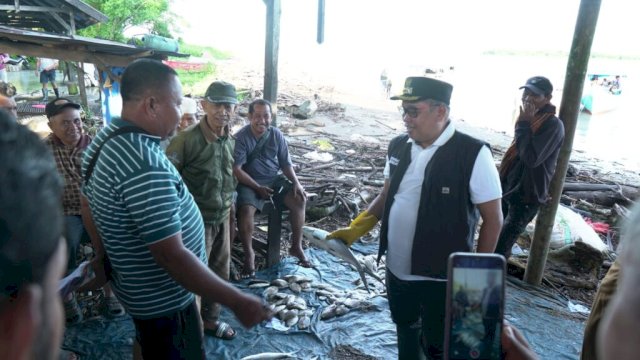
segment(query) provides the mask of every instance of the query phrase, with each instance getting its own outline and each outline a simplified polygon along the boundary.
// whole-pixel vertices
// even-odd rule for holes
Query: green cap
[[[394,96],[389,99],[396,100],[415,101],[427,99],[437,100],[449,105],[453,87],[451,84],[435,79],[427,77],[408,77],[405,82],[403,93],[400,95]]]
[[[225,103],[238,104],[237,96],[235,88],[232,84],[222,81],[214,81],[207,89],[204,97],[208,101],[212,103]]]

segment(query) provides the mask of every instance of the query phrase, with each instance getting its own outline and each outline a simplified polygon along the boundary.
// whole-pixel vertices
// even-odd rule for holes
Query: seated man
[[[266,201],[285,206],[290,210],[291,234],[291,246],[289,253],[299,259],[299,265],[306,267],[312,266],[305,256],[301,243],[302,237],[302,229],[305,219],[306,195],[295,174],[289,154],[286,140],[279,129],[270,127],[272,110],[269,101],[258,99],[250,104],[248,117],[251,123],[236,133],[233,172],[239,183],[237,188],[238,196],[236,205],[238,213],[238,230],[245,254],[244,267],[242,274],[243,278],[253,277],[255,270],[254,259],[255,255],[252,246],[252,237],[254,225],[254,215],[256,211],[261,211]]]
[[[38,136],[19,124],[5,111],[0,111],[0,181],[3,185],[0,189],[0,263],[0,339],[0,359],[58,359],[59,349],[63,333],[63,316],[60,297],[58,291],[58,282],[66,268],[66,243],[62,237],[63,227],[63,216],[60,205],[62,194],[62,181],[56,172],[55,162],[50,152]]]

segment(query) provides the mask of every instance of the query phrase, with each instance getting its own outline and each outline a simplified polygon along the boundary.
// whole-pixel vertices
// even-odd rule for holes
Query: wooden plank
[[[565,132],[565,138],[561,148],[555,172],[550,185],[550,192],[551,200],[540,208],[536,223],[536,227],[524,279],[528,283],[536,285],[541,284],[546,263],[551,235],[559,202],[561,197],[570,157],[577,123],[580,101],[587,70],[592,45],[600,9],[601,0],[581,0],[576,23],[572,45],[567,65],[559,117],[563,121]]]
[[[270,102],[275,107],[277,103],[278,81],[278,58],[279,52],[280,30],[281,0],[264,0],[267,7],[265,54],[265,64],[264,87],[264,98]],[[271,124],[277,127],[277,122],[275,116]]]

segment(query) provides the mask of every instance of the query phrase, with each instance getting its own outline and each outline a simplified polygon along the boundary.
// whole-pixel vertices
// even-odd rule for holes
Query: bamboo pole
[[[524,278],[527,283],[540,285],[542,280],[548,252],[551,234],[567,171],[573,143],[579,110],[580,101],[587,70],[591,48],[596,28],[600,8],[601,0],[581,0],[575,28],[571,50],[569,55],[559,116],[563,122],[565,130],[565,138],[559,154],[556,170],[550,185],[550,192],[551,200],[540,208],[536,223],[535,232]]]

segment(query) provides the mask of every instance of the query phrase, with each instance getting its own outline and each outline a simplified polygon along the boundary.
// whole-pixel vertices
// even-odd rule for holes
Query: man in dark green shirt
[[[177,169],[195,200],[202,215],[205,226],[206,246],[209,268],[222,278],[229,281],[230,254],[229,215],[236,183],[232,173],[234,140],[229,133],[229,122],[235,112],[237,101],[235,87],[231,84],[220,81],[214,81],[207,90],[202,105],[205,115],[200,123],[181,132],[172,139],[166,151],[168,157]],[[219,320],[220,305],[203,300],[201,312],[205,333],[224,339],[232,339],[236,332],[227,324]]]

